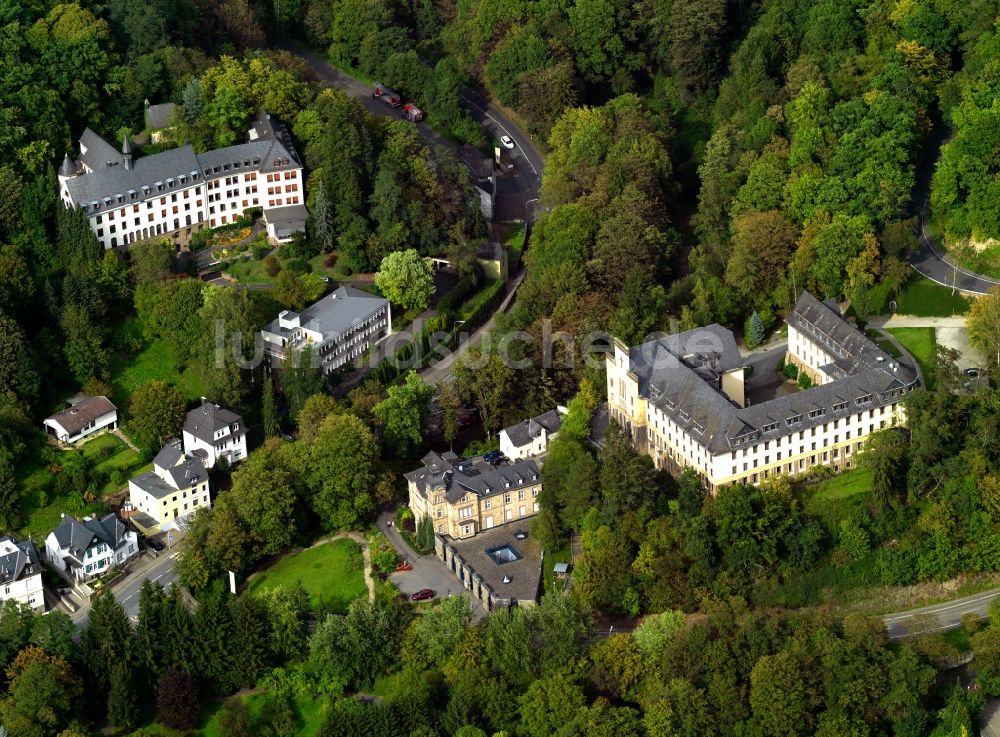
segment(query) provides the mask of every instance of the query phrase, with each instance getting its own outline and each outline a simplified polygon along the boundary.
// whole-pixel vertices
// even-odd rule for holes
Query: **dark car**
[[[160,552],[164,550],[165,548],[164,544],[158,540],[147,538],[146,543],[147,546],[155,551]]]
[[[495,450],[487,453],[482,456],[483,460],[492,463],[502,458],[503,458],[503,454],[500,450]]]
[[[423,589],[413,593],[410,597],[410,600],[415,602],[418,601],[423,601],[433,599],[435,595],[434,591],[430,589]]]

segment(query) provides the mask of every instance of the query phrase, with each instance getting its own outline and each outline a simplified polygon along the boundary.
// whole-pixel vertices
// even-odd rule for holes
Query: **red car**
[[[395,567],[394,572],[404,572],[413,571],[413,566],[407,562],[403,562]]]
[[[434,598],[435,594],[434,590],[428,589],[423,589],[414,593],[410,596],[410,600],[415,602],[418,601],[424,601],[429,600]]]

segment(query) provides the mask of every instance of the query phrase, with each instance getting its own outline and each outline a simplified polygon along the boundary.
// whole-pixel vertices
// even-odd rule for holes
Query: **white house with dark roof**
[[[422,459],[423,467],[404,475],[408,483],[409,505],[418,521],[425,516],[431,517],[436,533],[454,538],[466,538],[493,527],[526,519],[537,513],[539,508],[537,498],[541,488],[540,467],[532,460],[516,460],[496,466],[479,459],[460,459],[452,452],[439,453],[431,452]]]
[[[373,345],[391,334],[391,307],[387,299],[345,285],[340,287],[299,313],[289,310],[282,311],[279,316],[261,331],[265,354],[270,365],[275,368],[281,368],[283,362],[296,352],[310,345],[313,351],[313,357],[322,372],[328,374],[363,354]]]
[[[608,416],[626,429],[637,449],[650,455],[658,467],[677,472],[691,467],[711,491],[730,483],[758,484],[781,474],[799,475],[820,464],[839,470],[853,467],[869,433],[904,421],[902,400],[921,383],[914,365],[887,355],[858,329],[842,319],[836,308],[804,292],[797,301],[788,320],[789,341],[786,362],[795,364],[818,385],[747,406],[744,385],[743,362],[731,331],[715,325],[657,339],[631,348],[615,339],[614,352],[607,357]]]
[[[81,581],[90,579],[105,573],[114,567],[122,565],[138,553],[137,533],[126,526],[116,515],[110,514],[100,519],[85,517],[82,521],[63,514],[61,524],[46,537],[46,556],[52,565],[72,578]]]
[[[304,233],[309,212],[304,205],[286,205],[282,207],[274,207],[264,210],[264,226],[267,232],[267,241],[273,246],[290,242],[296,233]]]
[[[184,455],[198,454],[206,468],[214,467],[219,458],[224,458],[231,467],[247,457],[246,429],[242,416],[235,412],[212,403],[203,398],[201,406],[188,412],[185,419],[182,432]]]
[[[98,433],[116,429],[117,425],[117,408],[106,396],[95,396],[79,395],[71,401],[71,406],[46,418],[43,422],[46,433],[61,443],[72,444]]]
[[[26,605],[37,611],[44,611],[45,607],[41,567],[37,548],[31,540],[21,541],[11,535],[0,536],[0,601],[16,601]]]
[[[125,136],[120,150],[87,128],[80,138],[80,154],[75,162],[66,154],[58,172],[61,199],[65,207],[78,207],[86,211],[92,230],[105,248],[125,246],[142,239],[164,235],[179,243],[186,243],[192,233],[204,227],[215,227],[234,222],[247,208],[262,207],[265,211],[305,203],[303,167],[287,128],[262,110],[248,131],[246,143],[198,154],[188,145],[135,159],[130,141]]]
[[[186,454],[181,449],[181,442],[176,440],[164,446],[154,459],[152,470],[130,480],[129,485],[130,500],[137,513],[129,518],[147,535],[155,534],[172,521],[186,516],[199,509],[211,506],[208,473],[203,462],[208,453],[201,448]]]
[[[562,416],[566,411],[564,407],[560,407],[502,430],[499,435],[500,451],[508,458],[513,459],[540,456],[545,453],[549,442],[556,437],[561,426]]]

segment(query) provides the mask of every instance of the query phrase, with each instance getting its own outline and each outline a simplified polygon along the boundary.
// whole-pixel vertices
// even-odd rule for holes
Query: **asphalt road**
[[[140,559],[140,563],[133,564],[134,569],[142,567],[130,575],[123,584],[119,584],[114,590],[114,596],[122,605],[126,613],[133,622],[137,619],[139,611],[139,592],[143,583],[147,578],[167,588],[177,580],[177,574],[173,567],[177,552],[176,550],[166,550],[155,559],[145,557]],[[73,622],[80,631],[89,623],[89,606],[82,608],[72,615]]]
[[[976,274],[948,261],[942,251],[940,244],[936,242],[924,217],[921,215],[920,250],[909,258],[910,265],[921,274],[939,284],[966,292],[983,294],[999,284],[999,280]]]
[[[986,618],[990,605],[1000,594],[1000,589],[995,589],[947,602],[883,616],[883,621],[891,640],[899,640],[917,634],[945,631],[962,627],[962,617],[967,614],[974,614],[981,619]]]

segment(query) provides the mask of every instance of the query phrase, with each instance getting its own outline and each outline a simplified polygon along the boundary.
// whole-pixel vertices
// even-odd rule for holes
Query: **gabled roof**
[[[114,514],[110,514],[99,520],[91,518],[80,521],[70,516],[63,516],[59,526],[50,534],[54,536],[60,548],[79,560],[92,545],[103,543],[109,546],[112,550],[116,550],[125,542],[128,529]]]
[[[5,584],[35,575],[40,575],[41,569],[37,548],[31,540],[21,541],[11,535],[0,536],[0,583]]]
[[[91,422],[104,415],[117,411],[115,406],[106,396],[94,396],[86,399],[64,410],[49,416],[45,421],[51,421],[56,423],[70,435],[75,435]]]
[[[476,255],[478,259],[497,261],[502,261],[504,254],[504,246],[498,242],[488,241],[478,247]]]
[[[170,127],[170,118],[176,108],[175,103],[169,102],[151,105],[146,108],[146,124],[152,130],[160,130]]]
[[[202,405],[188,412],[186,416],[183,431],[209,444],[214,444],[216,440],[215,433],[220,430],[229,427],[233,437],[238,437],[245,433],[242,416],[237,413],[210,402],[204,402]],[[234,430],[233,426],[238,423],[239,427]]]
[[[533,440],[541,436],[543,430],[550,435],[557,433],[561,425],[562,415],[556,410],[552,410],[504,429],[507,436],[515,447],[523,447],[530,444]]]
[[[77,162],[85,165],[95,173],[108,167],[123,164],[124,160],[120,151],[113,145],[87,126],[80,137],[81,154]]]
[[[180,490],[188,489],[207,480],[208,476],[200,454],[191,453],[186,455],[182,454],[172,445],[167,444],[160,452],[154,461],[154,470],[143,474],[130,480],[135,486],[158,499],[171,495]]]

